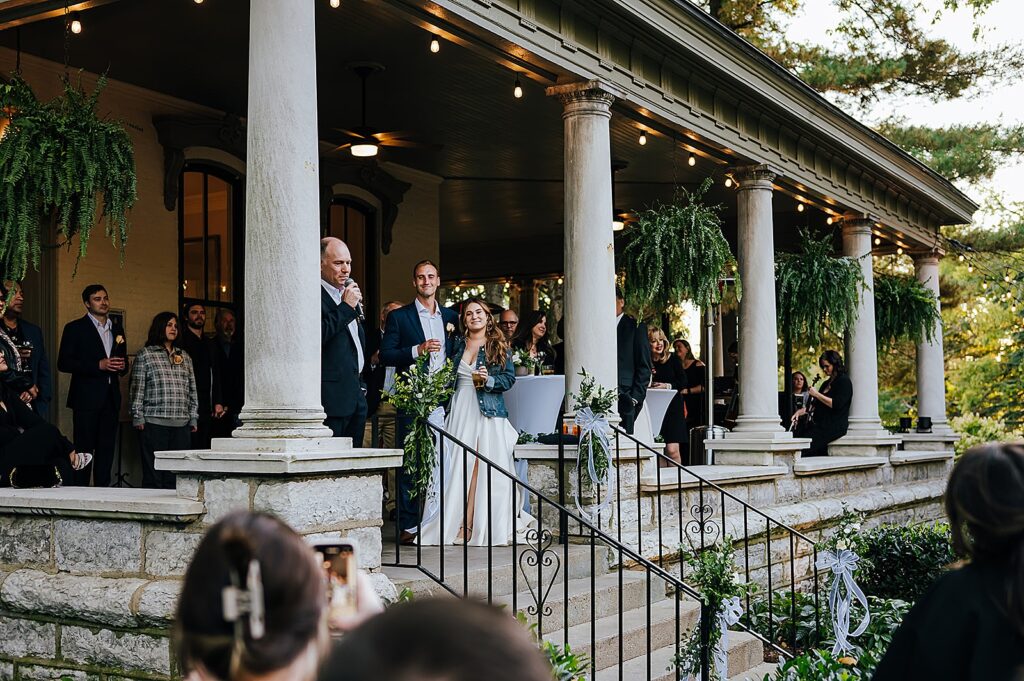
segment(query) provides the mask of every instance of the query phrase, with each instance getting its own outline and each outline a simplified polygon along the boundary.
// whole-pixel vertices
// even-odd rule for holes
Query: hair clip
[[[255,640],[262,638],[265,632],[263,587],[259,562],[255,559],[249,561],[246,577],[246,588],[242,589],[233,584],[222,589],[222,610],[225,621],[230,622],[238,622],[243,615],[248,615],[250,637]],[[237,575],[232,571],[231,578],[233,582],[238,583]]]

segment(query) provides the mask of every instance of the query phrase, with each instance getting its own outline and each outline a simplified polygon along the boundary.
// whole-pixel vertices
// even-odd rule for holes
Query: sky
[[[987,87],[974,97],[938,103],[922,98],[907,97],[886,99],[865,114],[854,114],[870,126],[892,113],[912,123],[939,127],[953,124],[1000,121],[1006,125],[1024,122],[1024,78],[995,87]],[[998,0],[979,21],[983,29],[976,42],[972,35],[974,24],[970,10],[951,12],[943,8],[941,0],[920,0],[925,18],[921,23],[934,36],[943,38],[966,50],[1012,43],[1017,44],[1024,42],[1021,29],[1024,24],[1024,3],[1020,0]],[[822,27],[835,25],[838,14],[831,0],[807,0],[803,13],[792,20],[788,33],[794,39],[821,42],[830,40],[828,33],[822,33]],[[977,202],[982,202],[984,190],[994,190],[1010,201],[1024,201],[1024,159],[1018,159],[1001,168],[984,188],[964,186],[960,187]],[[977,225],[994,224],[994,216],[979,211],[975,218]],[[928,24],[937,12],[940,17],[929,29]]]

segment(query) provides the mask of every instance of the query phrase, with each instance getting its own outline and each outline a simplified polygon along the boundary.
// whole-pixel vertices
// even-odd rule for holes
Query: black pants
[[[632,399],[627,395],[620,393],[618,400],[618,411],[621,420],[620,425],[628,434],[633,434],[635,422],[637,414],[642,407],[642,403],[634,405]]]
[[[109,487],[111,482],[111,472],[118,429],[119,409],[119,401],[111,389],[105,400],[95,409],[74,409],[73,414],[73,439],[77,452],[92,452],[94,459],[90,465],[75,473],[73,482],[66,483],[79,486],[88,486],[91,475],[95,487]]]
[[[0,486],[6,486],[12,469],[23,466],[55,466],[65,484],[73,478],[75,472],[71,465],[67,443],[58,429],[51,424],[45,423],[29,429],[0,449],[0,472],[4,478]]]
[[[209,449],[211,442],[211,431],[213,419],[209,416],[203,417],[202,407],[200,407],[200,414],[197,425],[197,430],[190,434],[191,440],[191,449]]]
[[[396,470],[396,490],[397,494],[396,507],[396,525],[399,530],[415,530],[419,524],[421,515],[420,500],[413,490],[412,479],[406,472],[404,466]],[[396,447],[404,447],[404,443],[412,423],[412,417],[404,415],[399,415],[397,421]]]
[[[352,441],[352,447],[357,448],[362,447],[367,417],[367,408],[365,400],[361,398],[357,400],[356,411],[352,414],[345,416],[328,416],[325,421],[325,425],[331,429],[334,437],[350,437]]]
[[[165,471],[155,470],[155,451],[170,451],[188,449],[191,445],[191,429],[189,425],[179,426],[168,426],[146,423],[143,430],[139,432],[140,452],[143,476],[142,487],[146,488],[167,489],[175,489],[175,474]]]

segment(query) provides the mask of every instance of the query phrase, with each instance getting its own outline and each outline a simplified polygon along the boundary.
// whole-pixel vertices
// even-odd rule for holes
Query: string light
[[[523,91],[519,77],[517,75],[515,80],[513,93],[514,97],[518,99],[523,97]]]
[[[692,167],[696,165],[696,158],[694,154],[690,152],[688,159],[688,164],[691,168]]]
[[[330,6],[335,9],[340,7],[340,0],[330,0]]]
[[[899,255],[903,255],[904,251],[902,247],[898,247],[897,250],[897,254]]]
[[[429,48],[431,53],[438,53],[440,49],[440,45],[439,41],[436,36],[430,40]]]
[[[798,203],[797,206],[797,211],[802,213],[805,209],[805,207],[803,203]]]
[[[969,265],[968,268],[967,267],[969,273],[973,273],[974,269],[973,265]]]
[[[194,0],[194,3],[198,5],[202,4],[204,0]]]
[[[724,183],[724,187],[728,188],[732,187],[733,183],[733,181],[731,177],[726,177]]]
[[[639,145],[643,146],[647,144],[647,138],[645,132],[642,131],[640,135],[639,134],[638,143]]]
[[[82,32],[82,24],[80,19],[78,13],[71,13],[71,20],[69,26],[71,33],[78,35]]]
[[[881,244],[881,238],[875,236],[874,243],[876,246]]]
[[[961,262],[965,261],[965,257],[962,253],[958,256],[958,260]]]
[[[826,224],[828,225],[832,225],[833,223],[833,218],[830,216],[826,218]]]

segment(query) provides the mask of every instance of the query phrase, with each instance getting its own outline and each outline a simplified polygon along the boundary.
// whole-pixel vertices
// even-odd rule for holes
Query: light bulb
[[[1008,275],[1007,274],[1004,278],[1004,281],[1008,283],[1011,281],[1011,277]]]
[[[69,25],[71,33],[78,35],[82,32],[82,23],[78,17],[77,12],[71,15],[70,27]]]
[[[902,247],[898,247],[897,249],[897,253],[898,255],[902,255],[904,252]]]
[[[615,217],[612,222],[612,227],[613,231],[622,231],[625,225],[623,221]]]
[[[433,37],[430,42],[429,48],[431,53],[438,53],[440,49],[440,45],[439,40],[435,37]]]
[[[564,280],[563,279],[562,277],[559,277],[557,281],[558,285],[562,285]]]
[[[800,203],[798,203],[797,207],[797,211],[800,212],[804,212],[805,208],[804,204]]]
[[[987,290],[988,286],[988,284],[987,282],[983,282],[982,284],[982,288],[986,290]]]
[[[329,4],[332,8],[336,8],[340,7],[340,0],[330,0]]]
[[[973,273],[974,268],[973,267],[972,265],[969,265],[968,268],[967,267],[969,273]]]
[[[728,177],[726,177],[724,184],[725,188],[729,188],[732,186],[733,182],[732,178]]]
[[[515,98],[523,98],[523,91],[518,75],[515,81],[513,93]]]
[[[965,260],[965,256],[962,254],[961,253],[958,257],[958,259],[961,263],[962,262]]]
[[[638,139],[638,144],[642,146],[646,145],[647,141],[646,133],[642,132],[641,133]]]
[[[691,153],[688,158],[688,164],[691,168],[692,167],[696,165],[696,160],[695,155]]]
[[[203,1],[205,0],[194,0],[194,3],[198,5],[203,4]]]
[[[833,218],[831,217],[827,217],[826,222],[827,225],[831,225],[833,222]]]
[[[878,237],[877,236],[874,240],[874,244],[876,245],[880,245],[881,243],[881,239]]]

